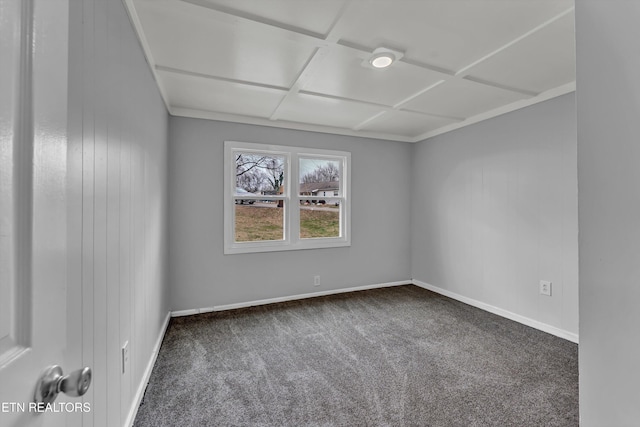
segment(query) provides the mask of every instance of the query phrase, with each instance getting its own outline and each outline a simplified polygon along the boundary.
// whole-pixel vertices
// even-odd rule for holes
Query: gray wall
[[[169,309],[167,272],[167,131],[168,115],[121,0],[83,0],[72,2],[70,10],[69,88],[69,122],[70,250],[69,279],[81,283],[83,292],[78,297],[84,311],[80,330],[83,336],[82,365],[92,367],[94,378],[85,400],[91,403],[91,412],[83,413],[84,425],[101,426],[124,425],[135,403],[135,395],[142,383]],[[130,362],[125,374],[121,372],[121,345],[129,340]],[[64,367],[65,372],[78,367]]]
[[[581,425],[586,426],[637,426],[640,419],[640,331],[640,81],[638,77],[640,62],[638,43],[640,39],[640,2],[576,0],[579,219],[580,235],[580,345],[579,353]]]
[[[170,201],[169,217],[171,310],[193,309],[358,286],[410,279],[409,192],[409,169],[411,145],[403,143],[194,119],[170,117],[169,179]],[[223,255],[223,144],[225,140],[321,148],[352,152],[352,247],[250,254]],[[321,274],[321,287],[313,287],[313,275]]]
[[[475,301],[573,334],[578,334],[578,264],[575,94],[570,94],[436,137],[416,144],[412,154],[412,278]],[[539,279],[552,281],[552,297],[539,295]]]

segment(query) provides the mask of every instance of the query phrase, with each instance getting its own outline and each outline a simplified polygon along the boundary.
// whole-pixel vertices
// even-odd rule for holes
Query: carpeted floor
[[[544,426],[578,426],[578,350],[577,345],[417,287],[408,285],[172,319],[135,422],[135,427],[160,426]]]

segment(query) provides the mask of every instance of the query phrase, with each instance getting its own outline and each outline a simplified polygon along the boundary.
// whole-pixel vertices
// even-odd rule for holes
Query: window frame
[[[350,194],[351,152],[341,151],[236,141],[225,141],[224,146],[224,254],[234,254],[343,247],[351,245],[351,199]],[[300,196],[300,185],[299,166],[301,158],[325,158],[339,161],[340,169],[340,196],[322,197],[326,199],[339,201],[339,222],[340,236],[334,237],[300,238],[300,200],[308,199],[310,196]],[[285,157],[284,173],[285,177],[283,195],[274,195],[236,196],[235,153],[240,152],[254,152]],[[236,199],[251,199],[262,200],[266,199],[283,200],[283,240],[235,242],[235,221]]]

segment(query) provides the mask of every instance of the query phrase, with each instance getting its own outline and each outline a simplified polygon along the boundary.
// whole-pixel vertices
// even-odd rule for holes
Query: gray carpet
[[[578,425],[578,365],[577,345],[417,287],[408,285],[172,319],[135,422],[135,427],[160,426],[573,426]]]

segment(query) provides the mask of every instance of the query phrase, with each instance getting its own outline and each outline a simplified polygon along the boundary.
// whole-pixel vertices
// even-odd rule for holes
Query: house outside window
[[[224,162],[224,254],[231,254],[350,246],[350,176],[351,156],[349,152],[285,146],[226,141]]]

